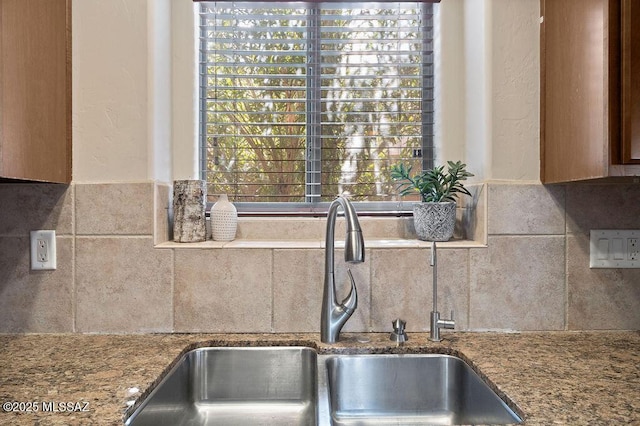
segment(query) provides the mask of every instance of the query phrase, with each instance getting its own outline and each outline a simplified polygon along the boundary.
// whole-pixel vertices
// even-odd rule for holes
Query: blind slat
[[[305,201],[312,203],[331,201],[339,191],[348,191],[355,201],[386,201],[397,198],[388,168],[399,161],[410,162],[416,170],[433,164],[433,5],[418,3],[296,3],[207,2],[200,5],[201,168],[212,193],[227,193],[232,200]]]

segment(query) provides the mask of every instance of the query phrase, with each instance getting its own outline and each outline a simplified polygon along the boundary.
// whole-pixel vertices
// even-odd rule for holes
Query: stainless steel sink
[[[168,425],[317,425],[317,356],[315,350],[304,347],[256,347],[252,348],[204,348],[191,351],[184,355],[175,366],[127,420],[125,424],[130,426],[149,425],[157,426]]]
[[[329,408],[333,425],[361,425],[380,424],[406,425],[503,424],[518,423],[522,420],[490,389],[461,358],[444,355],[343,355],[327,357],[326,362]]]
[[[517,423],[521,420],[462,359],[445,355],[318,355],[314,349],[303,347],[225,347],[196,349],[185,354],[126,420],[125,424],[130,426],[151,425],[155,426],[170,425],[349,425],[500,424]]]

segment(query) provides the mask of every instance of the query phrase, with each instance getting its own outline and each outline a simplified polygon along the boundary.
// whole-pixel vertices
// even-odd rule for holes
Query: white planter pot
[[[452,238],[454,231],[456,219],[456,202],[424,202],[414,204],[413,209],[414,221],[414,225],[418,239],[426,241],[447,241]]]

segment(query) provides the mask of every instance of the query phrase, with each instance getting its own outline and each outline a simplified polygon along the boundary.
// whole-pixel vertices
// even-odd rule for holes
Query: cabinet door
[[[640,163],[640,0],[623,0],[622,7],[622,161],[627,164],[634,163]]]
[[[616,52],[619,47],[619,0],[541,0],[541,179],[543,183],[561,182],[606,177],[609,173],[610,155],[610,142],[619,140],[620,127],[619,86],[619,63]]]
[[[70,0],[0,0],[0,105],[2,116],[0,123],[0,176],[17,179],[68,183],[71,179],[71,133]]]

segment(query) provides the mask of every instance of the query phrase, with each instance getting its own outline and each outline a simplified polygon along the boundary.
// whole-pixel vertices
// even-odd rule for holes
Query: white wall
[[[148,90],[147,109],[148,113],[147,126],[148,177],[158,181],[167,182],[172,181],[172,160],[171,155],[173,95],[172,88],[172,49],[171,0],[152,0],[147,3],[148,44],[147,79]]]
[[[116,1],[82,0],[73,2],[73,178],[75,182],[95,182],[188,179],[197,178],[197,94],[193,18],[193,0],[126,0]],[[479,180],[504,180],[537,181],[539,177],[539,0],[444,0],[439,4],[441,19],[440,37],[436,42],[441,45],[440,89],[436,94],[439,110],[436,117],[438,138],[437,161],[463,159]]]
[[[463,76],[459,76],[460,81],[465,81],[466,116],[463,121],[466,125],[466,137],[465,142],[466,160],[471,171],[477,175],[476,179],[485,180],[491,178],[492,166],[492,112],[491,103],[492,87],[491,82],[492,64],[491,60],[492,46],[489,32],[492,24],[491,1],[483,1],[471,0],[464,2],[464,56],[466,63]]]
[[[491,43],[491,106],[492,110],[491,155],[491,173],[487,178],[493,180],[539,181],[540,91],[540,73],[539,27],[540,5],[538,0],[493,0],[491,9],[492,23],[490,31]]]
[[[145,0],[109,1],[84,0],[73,2],[72,8],[73,120],[73,179],[77,182],[127,181],[148,180],[148,174],[147,83],[147,8]]]
[[[464,2],[460,0],[446,0],[436,7],[436,16],[434,20],[435,30],[435,70],[437,83],[435,89],[436,105],[435,128],[436,160],[438,164],[448,160],[466,159],[465,151],[466,129],[465,123],[466,111],[466,85],[463,77],[466,71],[464,29]]]
[[[174,28],[172,49],[173,91],[173,139],[174,144],[172,154],[173,159],[174,179],[199,179],[199,172],[197,144],[198,134],[198,99],[199,95],[197,83],[198,68],[193,58],[197,56],[198,31],[194,24],[194,3],[190,0],[172,0],[172,24]]]
[[[73,116],[73,181],[78,182],[125,182],[154,180],[169,181],[172,175],[171,154],[171,50],[170,0],[130,0],[116,1],[82,0],[73,2],[72,12]]]
[[[500,180],[539,181],[539,0],[443,0],[440,4],[440,35],[439,46],[442,50],[438,72],[440,89],[436,94],[439,108],[437,117],[437,158],[439,163],[449,160],[463,159],[479,180]]]

